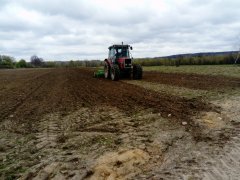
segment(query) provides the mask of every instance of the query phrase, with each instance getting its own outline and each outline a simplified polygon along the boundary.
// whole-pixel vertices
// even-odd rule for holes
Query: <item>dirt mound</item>
[[[142,172],[139,166],[144,164],[148,161],[149,157],[149,155],[145,152],[139,149],[135,149],[133,150],[128,150],[117,152],[109,153],[99,158],[93,171],[93,175],[89,178],[92,180],[116,179],[121,180],[119,179],[124,179],[135,176],[138,172]]]
[[[151,72],[144,72],[143,80],[145,81],[154,82],[176,86],[185,87],[193,89],[197,89],[208,90],[215,89],[215,90],[219,89],[230,88],[235,88],[240,87],[240,79],[238,78],[234,78],[218,76],[212,76],[204,75],[192,74],[172,73]]]

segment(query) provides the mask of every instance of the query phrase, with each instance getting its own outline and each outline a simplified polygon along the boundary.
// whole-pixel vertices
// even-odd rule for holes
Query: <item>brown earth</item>
[[[144,72],[144,76],[143,81],[153,82],[170,85],[189,88],[193,89],[210,90],[218,90],[239,88],[240,86],[240,79],[238,78],[227,77],[221,76],[215,76],[203,75],[193,74],[173,73],[152,72],[148,72]]]
[[[212,179],[233,179],[239,176],[239,110],[239,97],[233,97],[209,103],[199,98],[186,98],[154,91],[120,81],[116,82],[109,80],[92,78],[94,69],[73,69],[64,68],[56,69],[0,70],[0,179],[114,179]],[[231,88],[239,88],[239,79],[197,75],[173,74],[166,74],[154,72],[145,72],[143,80],[196,89],[205,89],[209,91],[216,86],[220,92],[227,85]]]
[[[180,97],[157,93],[153,91],[146,90],[142,88],[119,81],[120,82],[113,82],[109,80],[101,79],[96,79],[92,77],[93,71],[88,69],[52,69],[48,70],[44,69],[40,69],[35,71],[30,70],[9,72],[10,73],[6,78],[2,77],[0,80],[1,87],[0,102],[1,102],[0,107],[1,110],[0,115],[1,120],[7,117],[11,117],[13,123],[17,127],[17,123],[23,124],[22,130],[28,132],[29,130],[36,131],[38,130],[34,128],[34,120],[49,113],[60,112],[64,115],[69,112],[75,111],[81,107],[85,107],[104,106],[104,105],[116,107],[126,113],[133,113],[139,110],[150,108],[159,113],[164,117],[170,116],[176,119],[186,119],[200,111],[209,110],[210,106],[203,102],[197,99],[188,100]]]

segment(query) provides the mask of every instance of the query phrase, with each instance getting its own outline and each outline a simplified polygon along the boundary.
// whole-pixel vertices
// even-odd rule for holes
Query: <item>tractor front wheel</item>
[[[104,69],[104,76],[106,79],[110,79],[110,68],[107,62],[105,62]]]
[[[142,69],[141,65],[135,64],[137,65],[133,65],[133,79],[142,79]]]
[[[120,71],[118,65],[116,65],[114,64],[111,69],[111,78],[114,82],[115,81],[119,80],[120,76]]]

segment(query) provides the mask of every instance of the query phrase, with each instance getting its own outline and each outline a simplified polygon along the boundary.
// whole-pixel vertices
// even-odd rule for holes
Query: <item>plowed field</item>
[[[234,96],[226,94],[227,98],[212,102],[200,97],[194,98],[187,98],[174,94],[151,90],[152,85],[147,89],[141,86],[131,84],[127,81],[114,82],[110,80],[93,78],[93,69],[83,68],[60,68],[52,69],[0,70],[0,179],[107,179],[180,179],[188,178],[196,179],[218,177],[234,178],[238,176],[239,152],[239,111],[234,109],[239,107],[239,93]],[[144,72],[142,83],[151,82],[158,86],[164,84],[170,87],[185,87],[184,92],[196,90],[212,91],[224,93],[231,90],[235,93],[240,87],[240,80],[236,78],[203,75],[150,72]],[[219,158],[228,154],[230,158],[235,157],[234,164],[230,163],[229,159],[225,158],[220,162]],[[224,175],[220,174],[224,166],[220,163],[227,164],[228,169]]]
[[[0,105],[0,117],[2,120],[6,117],[12,116],[13,123],[22,123],[26,121],[34,122],[33,120],[45,115],[45,114],[57,112],[65,113],[77,110],[79,107],[110,106],[116,107],[125,113],[132,113],[140,110],[149,108],[156,112],[161,113],[162,117],[167,117],[170,113],[174,118],[181,119],[188,118],[200,111],[203,111],[211,107],[198,99],[188,100],[180,97],[157,93],[153,91],[146,90],[142,88],[119,81],[120,82],[113,82],[109,80],[101,79],[96,79],[92,77],[93,71],[86,69],[53,69],[51,70],[22,71],[17,71],[12,74],[15,77],[9,77],[9,79],[5,79],[3,75],[0,80],[2,85],[0,97],[1,104]],[[191,80],[188,84],[192,84]],[[27,123],[28,127],[31,123]],[[34,130],[34,126],[30,127]]]

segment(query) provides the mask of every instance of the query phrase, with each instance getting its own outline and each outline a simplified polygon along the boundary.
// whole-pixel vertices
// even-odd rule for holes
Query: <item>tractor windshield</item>
[[[118,47],[120,48],[116,48],[116,56],[119,57],[129,57],[129,51],[128,47]]]

